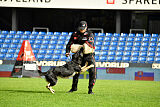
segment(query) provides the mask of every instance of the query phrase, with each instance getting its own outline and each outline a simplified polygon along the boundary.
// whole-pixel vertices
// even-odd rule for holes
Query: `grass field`
[[[160,82],[152,81],[135,81],[113,80],[97,80],[94,89],[95,94],[93,95],[89,95],[87,94],[88,90],[88,79],[81,79],[79,80],[78,91],[73,93],[67,93],[67,91],[71,88],[72,80],[73,79],[59,79],[57,85],[52,89],[56,90],[55,94],[52,94],[45,88],[46,84],[45,80],[42,78],[0,78],[0,107],[160,107]]]

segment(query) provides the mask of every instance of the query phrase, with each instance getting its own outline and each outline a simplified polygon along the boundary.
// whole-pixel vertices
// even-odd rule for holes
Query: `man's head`
[[[87,28],[87,22],[86,21],[82,21],[79,23],[78,30],[78,32],[79,30],[81,34],[82,33],[86,32]]]

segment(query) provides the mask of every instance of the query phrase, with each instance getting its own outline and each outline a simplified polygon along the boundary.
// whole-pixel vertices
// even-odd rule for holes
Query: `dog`
[[[56,91],[52,89],[52,86],[56,85],[58,79],[57,78],[58,76],[64,78],[74,76],[74,75],[79,73],[82,71],[80,70],[84,71],[81,68],[85,69],[86,70],[87,65],[83,67],[81,67],[83,58],[83,48],[81,48],[81,49],[72,55],[72,60],[68,62],[67,61],[65,65],[52,68],[51,68],[46,72],[41,72],[39,69],[38,71],[40,75],[41,76],[45,76],[46,81],[49,83],[46,87],[48,89],[49,89],[50,92],[53,93]]]

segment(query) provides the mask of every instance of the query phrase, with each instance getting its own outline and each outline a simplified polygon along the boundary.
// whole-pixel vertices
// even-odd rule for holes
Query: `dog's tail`
[[[41,76],[45,76],[46,74],[46,72],[42,72],[41,70],[38,70],[39,75]]]

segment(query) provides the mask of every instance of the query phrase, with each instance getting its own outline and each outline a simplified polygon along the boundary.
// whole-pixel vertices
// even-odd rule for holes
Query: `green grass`
[[[57,85],[52,89],[56,90],[55,94],[51,94],[45,87],[47,83],[44,79],[40,78],[0,78],[0,107],[160,107],[160,82],[152,81],[135,81],[113,80],[97,80],[95,86],[93,90],[96,93],[93,95],[89,95],[87,94],[88,90],[88,79],[81,79],[79,80],[78,91],[73,93],[67,93],[67,91],[71,88],[72,80],[73,79],[59,79]]]

